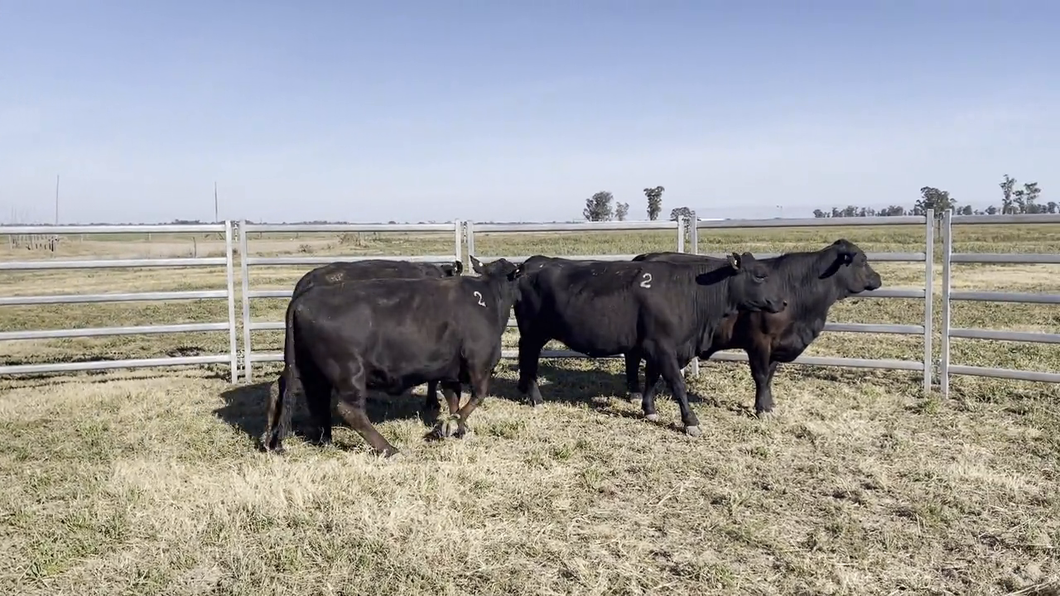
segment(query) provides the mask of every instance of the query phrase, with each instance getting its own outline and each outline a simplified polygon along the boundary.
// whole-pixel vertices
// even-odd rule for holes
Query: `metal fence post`
[[[475,248],[474,225],[473,221],[465,221],[465,231],[467,246],[467,253],[469,257],[475,254]],[[469,267],[470,265],[470,257],[469,259]]]
[[[235,384],[238,380],[238,368],[237,325],[235,312],[234,271],[233,249],[234,251],[233,224],[231,220],[225,220],[226,267],[226,285],[228,296],[229,348],[231,375],[231,382]]]
[[[463,262],[462,249],[464,230],[463,222],[458,219],[453,221],[454,227],[455,255],[456,261]]]
[[[693,211],[689,224],[689,243],[692,248],[688,251],[692,254],[698,254],[698,216]],[[700,364],[698,356],[694,356],[690,364],[689,369],[690,375],[694,377],[698,377],[700,372]]]
[[[244,380],[248,382],[252,381],[252,356],[250,299],[249,295],[248,234],[246,230],[246,220],[241,220],[239,226],[241,281],[243,332],[243,350]]]
[[[932,390],[933,368],[933,276],[935,233],[935,211],[929,208],[926,213],[925,264],[925,294],[924,329],[924,370],[923,385],[924,395],[928,396]]]
[[[698,217],[695,212],[692,212],[692,217],[689,230],[689,240],[691,247],[690,254],[699,254],[698,250]]]
[[[951,220],[952,210],[948,209],[943,214],[941,234],[943,238],[942,263],[943,270],[942,275],[942,311],[939,381],[941,394],[944,398],[948,397],[949,391],[950,330],[951,326],[951,275],[952,235]]]

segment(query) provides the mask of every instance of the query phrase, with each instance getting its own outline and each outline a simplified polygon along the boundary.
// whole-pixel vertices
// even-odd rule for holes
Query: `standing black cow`
[[[370,423],[364,411],[366,390],[375,388],[394,395],[423,382],[438,381],[446,395],[451,415],[435,429],[444,436],[465,434],[466,420],[485,397],[491,374],[501,355],[501,339],[516,292],[515,284],[523,269],[503,259],[484,266],[472,257],[472,263],[479,277],[368,280],[355,283],[311,287],[292,299],[287,308],[284,356],[285,391],[269,401],[267,426],[261,440],[264,448],[280,451],[290,418],[290,395],[305,392],[309,409],[319,429],[320,443],[331,441],[330,394],[334,389],[340,415],[372,448],[388,456],[398,452]],[[470,383],[472,396],[462,409],[459,405],[460,383]]]
[[[372,279],[402,279],[433,278],[459,276],[463,270],[463,264],[459,260],[438,265],[424,262],[414,262],[403,260],[367,259],[355,261],[338,261],[314,268],[306,273],[297,281],[292,294],[292,299],[311,287]],[[433,381],[428,384],[426,395],[422,409],[427,412],[438,411],[437,383]],[[278,392],[282,393],[284,389],[283,374],[277,377]]]
[[[664,262],[594,262],[542,268],[527,275],[520,283],[520,296],[514,307],[520,331],[519,350],[519,389],[536,405],[543,403],[536,379],[541,348],[550,340],[557,340],[591,357],[601,357],[633,352],[646,358],[665,378],[680,406],[683,423],[688,434],[699,435],[698,420],[689,407],[678,361],[691,359],[701,337],[710,335],[724,315],[739,310],[764,309],[777,313],[785,308],[779,283],[769,280],[769,271],[746,252],[741,255],[734,253],[722,264],[679,264]]]
[[[756,386],[755,411],[758,415],[772,411],[774,404],[770,385],[778,364],[794,361],[816,339],[825,326],[829,309],[835,302],[865,291],[876,290],[882,286],[881,276],[869,265],[866,254],[855,244],[845,239],[839,239],[824,249],[813,252],[793,252],[760,261],[782,285],[789,307],[782,312],[742,312],[725,319],[699,349],[698,357],[704,361],[717,351],[742,348],[748,356],[750,370]],[[721,259],[681,253],[650,253],[634,258],[639,262],[716,263]],[[635,400],[640,391],[638,373],[640,355],[626,354],[626,376],[631,398]],[[646,414],[654,412],[654,394],[659,375],[646,369],[642,406]]]

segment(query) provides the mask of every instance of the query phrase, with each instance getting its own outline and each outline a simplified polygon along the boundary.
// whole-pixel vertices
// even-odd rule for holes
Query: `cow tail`
[[[282,442],[289,431],[291,425],[294,401],[292,394],[302,393],[302,384],[296,360],[296,330],[294,322],[295,302],[293,298],[288,305],[285,317],[284,368],[277,380],[275,392],[270,386],[266,428],[261,438],[262,446],[267,450],[282,450]]]

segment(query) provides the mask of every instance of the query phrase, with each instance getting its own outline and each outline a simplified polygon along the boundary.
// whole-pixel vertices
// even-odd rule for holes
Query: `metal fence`
[[[858,294],[858,298],[896,298],[922,300],[925,306],[923,324],[916,325],[839,323],[826,323],[824,331],[852,333],[919,335],[923,337],[924,349],[921,361],[800,356],[792,364],[915,371],[923,372],[923,390],[928,393],[932,387],[933,275],[934,231],[934,211],[929,209],[924,216],[906,216],[744,220],[698,221],[690,228],[692,252],[698,254],[699,231],[705,229],[767,229],[801,227],[841,227],[919,225],[925,228],[925,252],[907,253],[866,253],[872,262],[912,262],[925,264],[924,287],[913,289],[885,288]],[[716,352],[710,360],[746,362],[748,356],[744,353]],[[698,374],[698,361],[693,361],[691,373]],[[764,253],[755,257],[767,258],[779,255]]]
[[[677,252],[685,252],[685,243],[687,222],[685,216],[680,216],[677,221],[632,221],[576,223],[524,224],[476,224],[472,222],[466,222],[467,252],[486,264],[502,258],[514,263],[520,263],[534,255],[481,255],[475,252],[475,233],[532,233],[555,232],[646,231],[673,231],[675,235],[675,248]],[[596,255],[561,255],[549,253],[550,255],[575,260],[629,261],[638,254]],[[568,350],[542,350],[541,358],[590,358],[583,353]],[[519,353],[515,350],[502,350],[502,358],[517,358]],[[517,327],[517,320],[510,316],[507,327]],[[618,358],[614,356],[603,359]]]
[[[950,339],[957,338],[1002,341],[1060,344],[1060,334],[1050,333],[1022,332],[952,327],[951,321],[953,301],[969,301],[1060,305],[1060,294],[971,291],[952,291],[952,264],[959,263],[1001,264],[1060,264],[1060,254],[953,253],[952,225],[1025,224],[1060,224],[1060,215],[1037,214],[1033,215],[974,215],[970,216],[954,215],[948,210],[942,219],[943,251],[943,303],[940,366],[940,390],[943,396],[949,396],[949,375],[963,375],[1043,382],[1060,383],[1060,374],[1054,372],[1026,371],[1011,369],[957,365],[950,363]]]
[[[251,381],[254,362],[275,362],[284,360],[282,352],[254,353],[252,347],[252,332],[263,330],[284,330],[284,321],[251,322],[250,301],[254,298],[291,298],[294,287],[280,290],[250,290],[249,267],[257,266],[322,265],[337,261],[355,261],[372,259],[391,260],[406,260],[416,262],[443,263],[461,260],[461,247],[463,243],[463,222],[455,221],[448,224],[251,224],[241,220],[239,224],[240,234],[240,252],[242,291],[244,380]],[[303,256],[252,256],[249,249],[249,235],[256,233],[357,233],[404,232],[408,233],[447,232],[454,234],[454,253],[441,255],[401,256],[347,255]]]
[[[233,270],[233,228],[230,221],[220,224],[186,225],[26,226],[0,226],[0,235],[71,235],[182,233],[219,233],[225,235],[225,257],[154,258],[90,260],[86,259],[68,260],[47,259],[27,261],[0,261],[0,271],[89,270],[123,268],[157,268],[226,267],[227,284],[224,290],[82,294],[35,295],[0,297],[0,306],[16,306],[62,304],[89,304],[127,302],[227,299],[228,303],[228,322],[222,322],[43,330],[8,331],[0,332],[0,341],[61,339],[68,338],[227,331],[229,335],[229,354],[76,362],[61,362],[0,366],[0,375],[43,373],[230,363],[232,383],[237,380],[238,366]]]
[[[382,259],[440,263],[462,260],[462,246],[485,263],[502,257],[520,263],[530,255],[480,255],[475,252],[475,234],[610,231],[673,231],[675,251],[698,254],[700,230],[924,225],[924,252],[867,254],[874,261],[925,263],[924,287],[886,288],[858,295],[867,298],[896,298],[924,300],[923,325],[827,323],[826,332],[915,335],[924,337],[923,358],[918,360],[893,360],[802,356],[794,364],[915,371],[922,372],[925,391],[933,386],[933,259],[935,236],[935,215],[929,211],[926,216],[747,220],[622,222],[555,224],[479,224],[457,221],[446,224],[296,225],[239,223],[242,291],[243,365],[246,380],[252,380],[253,363],[282,361],[282,352],[255,353],[252,348],[252,331],[283,330],[283,321],[251,321],[252,298],[290,298],[292,288],[251,290],[249,272],[251,266],[321,265],[340,260]],[[227,221],[223,224],[100,226],[0,226],[0,235],[22,236],[33,235],[64,236],[72,235],[221,233],[225,238],[225,257],[215,257],[72,260],[0,261],[0,271],[19,271],[136,268],[226,267],[226,289],[192,291],[0,296],[0,306],[190,300],[228,300],[228,322],[219,322],[0,332],[0,341],[61,339],[67,338],[225,331],[230,335],[228,354],[77,362],[61,362],[0,366],[0,375],[43,373],[229,363],[233,383],[238,379],[239,366],[234,285],[234,225]],[[952,267],[959,263],[1012,264],[1060,264],[1060,254],[978,254],[953,252],[952,225],[1060,224],[1060,215],[957,216],[947,211],[940,220],[943,248],[941,344],[937,378],[943,395],[949,395],[949,375],[966,375],[1043,382],[1060,382],[1060,373],[968,366],[950,363],[951,338],[1060,344],[1060,334],[957,328],[950,325],[953,301],[979,301],[1060,305],[1060,295],[977,291],[952,291]],[[441,255],[403,256],[347,255],[301,256],[253,256],[248,241],[253,233],[321,233],[446,232],[453,234],[453,253]],[[577,260],[630,260],[635,254],[613,255],[562,255]],[[586,358],[583,354],[567,350],[542,351],[544,358]],[[747,362],[745,353],[719,352],[711,360]],[[516,350],[504,350],[504,358],[518,357]],[[698,373],[698,361],[691,362],[692,373]]]

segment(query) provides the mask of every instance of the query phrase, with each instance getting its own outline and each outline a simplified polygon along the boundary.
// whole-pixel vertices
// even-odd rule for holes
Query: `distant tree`
[[[608,191],[601,191],[596,193],[590,198],[585,200],[585,207],[583,211],[583,217],[589,221],[608,221],[612,219],[613,215],[612,203],[613,199],[613,195]]]
[[[1015,213],[1013,197],[1016,180],[1007,174],[1005,174],[1002,181],[999,185],[1003,192],[1002,207],[1002,214],[1006,214]]]
[[[813,212],[814,217],[817,218],[824,218],[828,217],[828,214],[820,209],[815,209]]]
[[[627,203],[621,202],[616,204],[615,211],[615,219],[619,221],[624,221],[628,215],[629,209],[629,204]]]
[[[1044,212],[1037,203],[1041,192],[1037,182],[1024,183],[1023,194],[1025,205],[1025,213],[1040,213]]]
[[[1055,214],[1060,212],[1060,204],[1054,201],[1047,202],[1047,212],[1051,214]]]
[[[973,215],[973,209],[970,205],[966,205],[962,207],[957,209],[956,208],[956,213],[962,215]]]
[[[662,196],[665,189],[662,185],[651,188],[645,188],[643,192],[646,196],[647,200],[647,213],[649,220],[656,221],[662,210]]]
[[[996,215],[999,211],[997,207],[992,205],[989,205],[985,211],[986,214],[991,215]]]
[[[945,211],[956,207],[956,201],[950,197],[949,192],[932,187],[925,186],[920,189],[921,197],[914,205],[914,215],[924,215],[928,209],[934,210],[935,217],[941,217]]]
[[[670,216],[670,221],[677,221],[679,217],[683,216],[688,219],[693,218],[693,213],[689,208],[685,207],[679,207],[672,210]]]

